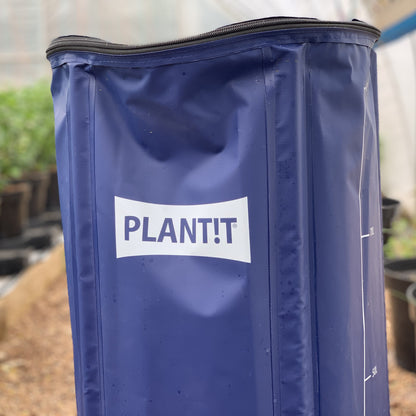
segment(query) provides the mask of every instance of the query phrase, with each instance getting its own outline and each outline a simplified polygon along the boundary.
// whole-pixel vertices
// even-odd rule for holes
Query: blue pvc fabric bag
[[[361,22],[325,22],[312,19],[270,18],[235,24],[192,38],[160,44],[135,46],[108,43],[98,39],[79,36],[57,37],[46,52],[53,69],[52,90],[55,110],[57,157],[74,349],[76,393],[79,416],[212,416],[355,415],[378,416],[389,414],[379,183],[376,57],[372,48],[380,32]]]

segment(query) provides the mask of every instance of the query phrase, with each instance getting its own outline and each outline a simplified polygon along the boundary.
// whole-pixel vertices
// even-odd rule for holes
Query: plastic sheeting
[[[389,415],[385,331],[377,124],[376,63],[372,46],[377,37],[372,32],[334,24],[331,28],[316,26],[240,34],[157,51],[123,55],[66,49],[49,55],[53,71],[52,92],[54,96],[58,168],[74,347],[78,415],[208,416],[337,415]]]

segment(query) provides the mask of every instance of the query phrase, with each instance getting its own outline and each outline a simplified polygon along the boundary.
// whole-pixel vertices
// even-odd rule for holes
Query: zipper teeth
[[[320,27],[331,28],[347,28],[365,31],[374,35],[378,38],[380,35],[380,31],[374,27],[360,21],[344,22],[323,21],[307,18],[266,18],[236,23],[197,35],[164,42],[140,45],[130,45],[106,42],[105,40],[91,37],[74,35],[58,37],[52,41],[46,52],[47,57],[57,52],[72,50],[77,51],[86,51],[108,53],[119,55],[133,54],[156,51],[177,47],[185,46],[201,42],[219,39],[235,35],[242,34],[254,33],[262,31]]]

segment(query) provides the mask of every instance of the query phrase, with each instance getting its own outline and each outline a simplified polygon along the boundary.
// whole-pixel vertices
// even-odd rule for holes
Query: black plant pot
[[[4,250],[0,250],[0,276],[11,275],[17,274],[27,266],[29,261],[30,249],[28,248],[22,248],[24,249]]]
[[[58,180],[56,166],[52,168],[51,168],[49,173],[50,175],[50,180],[48,189],[47,204],[47,209],[50,210],[59,210],[60,208],[59,195]]]
[[[409,306],[406,294],[409,287],[412,283],[416,282],[416,258],[404,259],[386,262],[385,267],[385,281],[389,294],[392,310],[392,323],[393,335],[395,343],[395,354],[398,365],[410,371],[416,372],[415,334],[415,327],[409,316]]]
[[[9,185],[2,193],[2,207],[0,215],[0,238],[8,238],[17,236],[22,234],[27,224],[28,218],[28,211],[29,207],[28,205],[31,194],[31,188],[29,184],[21,182],[23,183]]]
[[[50,179],[49,172],[31,172],[23,176],[21,180],[15,182],[18,183],[22,181],[27,182],[31,185],[32,191],[31,196],[29,202],[29,218],[34,218],[38,217],[45,212],[46,208],[48,188]]]
[[[406,295],[408,303],[409,317],[414,326],[415,337],[414,341],[416,346],[416,282],[410,285],[407,290]],[[415,361],[416,359],[416,349],[415,351]]]
[[[383,230],[387,230],[383,232],[383,244],[386,244],[390,236],[389,230],[391,229],[393,221],[397,213],[400,202],[394,199],[383,197],[382,200],[382,210]]]
[[[409,317],[412,322],[416,325],[416,282],[411,284],[408,288],[406,292],[407,302],[408,300],[409,313]]]

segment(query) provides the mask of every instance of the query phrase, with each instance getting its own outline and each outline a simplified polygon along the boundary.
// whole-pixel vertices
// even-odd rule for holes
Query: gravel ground
[[[10,328],[6,338],[0,344],[0,416],[76,416],[74,392],[71,334],[65,276],[61,276],[51,287],[46,298],[37,304],[20,320],[19,324]],[[391,416],[416,416],[416,374],[405,371],[395,365],[393,350],[393,341],[390,334],[390,322],[388,318],[387,326],[389,353],[389,365]],[[389,304],[387,300],[387,314],[389,317]]]

